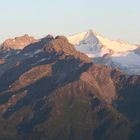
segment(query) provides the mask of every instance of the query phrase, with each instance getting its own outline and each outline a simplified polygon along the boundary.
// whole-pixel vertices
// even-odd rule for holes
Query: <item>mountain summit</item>
[[[13,49],[18,50],[22,49],[26,46],[37,41],[36,39],[26,34],[25,35],[18,37],[13,38],[15,39],[8,39],[3,42],[0,47],[0,49],[4,49],[2,50],[9,49]]]
[[[69,36],[68,39],[72,44],[74,44],[77,50],[84,53],[89,56],[89,57],[94,58],[94,63],[104,64],[113,67],[118,67],[123,71],[129,74],[140,74],[140,63],[139,65],[140,60],[140,56],[137,49],[138,47],[137,45],[133,45],[128,43],[124,41],[116,40],[111,40],[98,33],[91,30],[88,30],[90,31],[80,33],[75,35]]]

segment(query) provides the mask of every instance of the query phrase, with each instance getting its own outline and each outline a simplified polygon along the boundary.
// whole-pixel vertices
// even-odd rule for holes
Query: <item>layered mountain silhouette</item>
[[[14,55],[7,57],[1,55],[0,64],[0,136],[0,140],[140,140],[139,130],[140,132],[140,113],[139,109],[140,101],[139,103],[140,95],[140,76],[130,75],[132,76],[123,73],[117,68],[113,68],[103,65],[95,64],[93,60],[83,53],[76,50],[74,45],[71,44],[66,37],[60,36],[54,37],[50,35],[38,40],[29,41],[26,45],[22,46],[23,49],[14,49]]]

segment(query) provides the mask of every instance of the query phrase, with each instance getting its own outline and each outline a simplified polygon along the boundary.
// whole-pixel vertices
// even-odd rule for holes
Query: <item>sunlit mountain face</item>
[[[128,74],[134,74],[139,75],[140,73],[140,63],[139,65],[140,60],[140,56],[139,49],[138,45],[133,45],[123,41],[119,40],[111,40],[98,33],[91,30],[84,32],[70,36],[68,38],[71,43],[74,44],[77,50],[84,53],[91,58],[93,58],[94,63],[103,64],[113,67],[113,68],[116,67],[120,68],[122,71]]]
[[[139,50],[138,46],[129,44],[122,41],[113,41],[106,38],[101,35],[90,30],[90,31],[71,36],[67,38],[63,36],[58,36],[54,37],[50,35],[40,39],[35,39],[27,35],[13,39],[11,39],[2,44],[0,50],[0,140],[140,140],[140,112],[138,108],[140,105],[140,85],[139,66],[138,59],[139,61]]]

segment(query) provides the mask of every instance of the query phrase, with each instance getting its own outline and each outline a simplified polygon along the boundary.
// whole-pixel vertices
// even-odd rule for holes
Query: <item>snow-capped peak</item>
[[[69,42],[75,45],[75,48],[79,51],[84,53],[89,56],[89,57],[94,58],[94,62],[97,63],[108,65],[112,67],[118,67],[125,72],[126,72],[129,74],[140,74],[140,63],[139,65],[140,59],[140,50],[138,46],[137,45],[133,45],[121,40],[113,40],[109,39],[98,33],[92,30],[90,30],[88,31],[73,35],[68,37]]]
[[[81,41],[86,39],[92,36],[96,36],[97,33],[92,30],[88,30],[87,32],[83,32],[72,35],[68,37],[70,43],[75,44],[73,45],[78,45],[80,42]]]
[[[107,53],[113,52],[114,55],[118,55],[118,53],[122,53],[136,49],[137,47],[136,45],[132,45],[123,41],[117,40],[111,40],[96,32],[92,30],[88,30],[87,32],[84,32],[70,36],[68,38],[70,43],[74,44],[77,50],[81,51],[81,52],[85,53],[89,56],[91,57],[98,56],[102,56]]]

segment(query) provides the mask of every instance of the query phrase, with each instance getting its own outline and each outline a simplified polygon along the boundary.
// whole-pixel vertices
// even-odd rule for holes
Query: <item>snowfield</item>
[[[128,43],[124,41],[116,40],[111,40],[98,33],[91,30],[88,30],[90,31],[80,33],[75,35],[69,36],[68,39],[70,43],[74,44],[76,49],[79,51],[84,53],[88,56],[95,59],[96,58],[101,58],[102,62],[100,61],[98,61],[98,63],[105,64],[111,66],[113,65],[115,68],[116,66],[118,67],[125,72],[129,74],[139,74],[140,76],[140,56],[138,52],[136,51],[138,48],[138,46],[131,44]],[[107,63],[103,63],[106,57],[108,57],[108,61],[109,62],[105,61]]]

